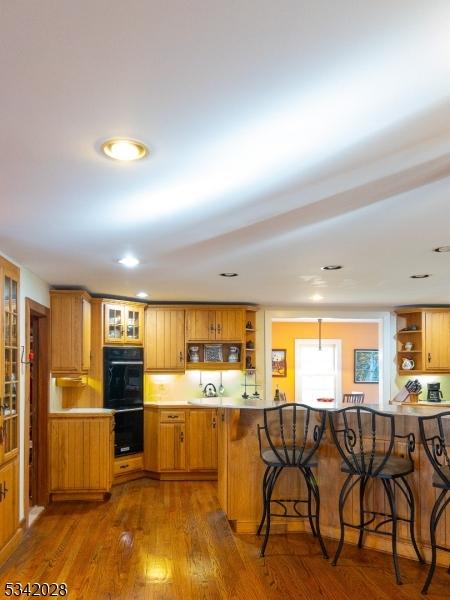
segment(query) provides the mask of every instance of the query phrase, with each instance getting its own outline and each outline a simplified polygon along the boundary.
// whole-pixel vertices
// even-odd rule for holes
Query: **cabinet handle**
[[[182,432],[180,432],[180,441],[183,442],[184,442],[184,433]]]
[[[183,362],[183,354],[180,350],[179,357],[180,362]]]
[[[217,333],[220,334],[221,332],[221,325],[219,322],[217,325]]]
[[[129,465],[127,464],[123,465],[122,466],[121,464],[120,469],[125,469],[129,467]]]
[[[215,327],[213,323],[211,323],[210,326],[210,332],[213,333],[215,332]]]
[[[431,357],[431,353],[428,353],[428,363],[431,363],[432,358]]]
[[[168,415],[168,418],[171,419],[177,419],[180,417],[177,415]]]
[[[222,412],[221,417],[222,422],[226,421],[225,420],[225,414],[223,413]]]
[[[214,418],[212,422],[212,428],[216,428],[216,419]]]

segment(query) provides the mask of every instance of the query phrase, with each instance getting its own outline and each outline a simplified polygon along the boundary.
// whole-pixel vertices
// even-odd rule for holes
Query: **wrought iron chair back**
[[[450,490],[450,410],[436,415],[419,417],[419,426],[422,443],[429,460],[432,465],[435,472]]]
[[[395,439],[395,423],[394,416],[380,412],[365,406],[353,406],[329,413],[329,418],[331,431],[336,447],[347,466],[354,475],[375,477],[382,471],[393,451]],[[387,448],[379,447],[382,439],[387,440]],[[353,419],[350,424],[350,415]]]
[[[281,466],[291,467],[306,465],[310,460],[318,448],[325,429],[326,417],[325,411],[302,404],[296,403],[289,403],[264,410],[264,426],[258,425],[258,432],[260,455],[269,446]],[[263,443],[262,431],[267,445]]]

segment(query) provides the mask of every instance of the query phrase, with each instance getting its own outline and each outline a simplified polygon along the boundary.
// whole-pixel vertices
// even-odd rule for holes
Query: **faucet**
[[[217,397],[217,391],[215,385],[211,383],[207,383],[209,384],[206,384],[203,390],[203,393],[204,397]]]

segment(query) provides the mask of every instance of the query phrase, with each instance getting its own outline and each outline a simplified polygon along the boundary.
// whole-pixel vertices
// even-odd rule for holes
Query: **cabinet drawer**
[[[161,410],[160,415],[160,422],[162,423],[185,422],[185,411],[181,410],[180,411],[176,410]]]
[[[114,475],[116,476],[125,473],[133,472],[134,471],[143,470],[143,454],[127,456],[115,460],[114,465]]]

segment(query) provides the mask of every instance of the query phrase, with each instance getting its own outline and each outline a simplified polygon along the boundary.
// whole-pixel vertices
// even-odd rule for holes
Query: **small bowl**
[[[317,401],[320,402],[334,402],[334,398],[317,398]]]

